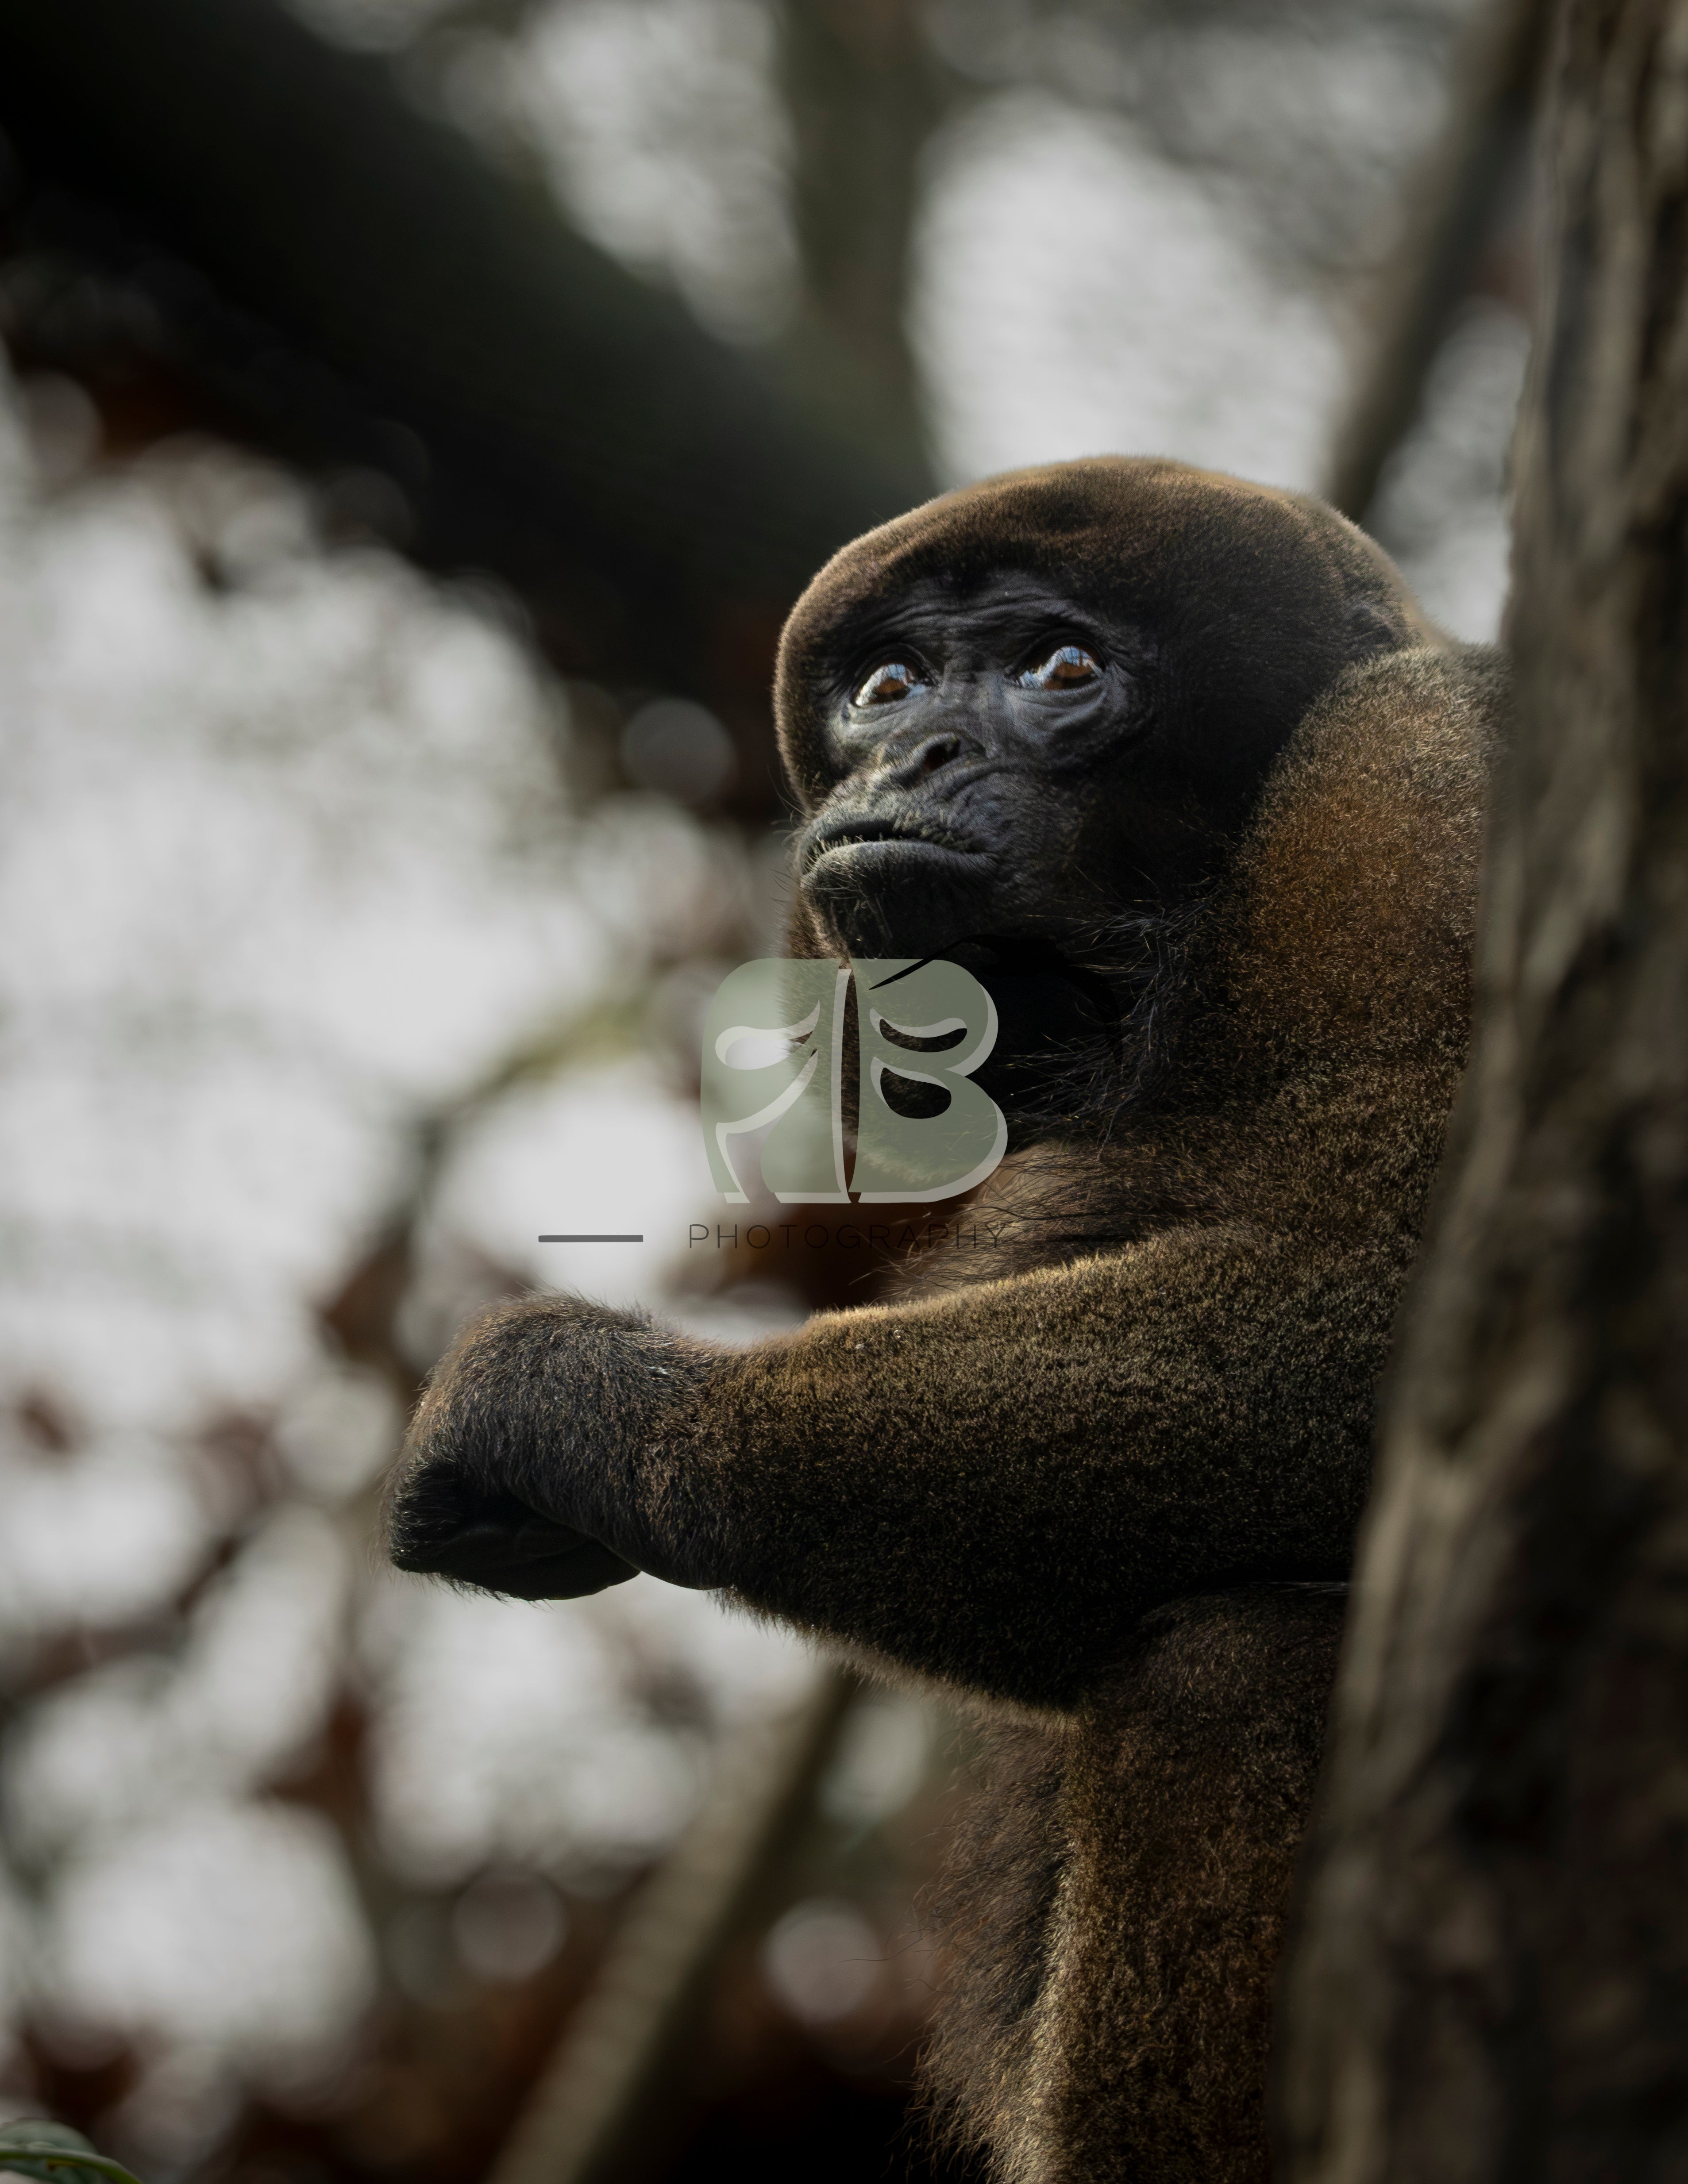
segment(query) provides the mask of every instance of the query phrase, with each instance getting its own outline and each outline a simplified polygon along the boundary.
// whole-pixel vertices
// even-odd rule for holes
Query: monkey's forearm
[[[1233,1580],[1344,1574],[1367,1482],[1372,1389],[1382,1361],[1398,1278],[1374,1257],[1311,1251],[1298,1238],[1261,1242],[1210,1231],[1167,1238],[1122,1256],[1023,1277],[931,1305],[828,1318],[713,1374],[698,1396],[688,1460],[718,1576],[749,1601],[943,1676],[1035,1702],[1065,1702],[1113,1657],[1143,1612],[1167,1597]]]
[[[1209,1230],[1166,1237],[1121,1256],[1020,1277],[933,1303],[832,1315],[745,1352],[713,1351],[637,1319],[556,1299],[506,1309],[467,1334],[419,1410],[391,1524],[400,1562],[537,1597],[592,1590],[638,1567],[694,1586],[730,1588],[753,1603],[939,1674],[1037,1702],[1062,1703],[1111,1657],[1137,1617],[1163,1598],[1230,1580],[1341,1574],[1366,1487],[1371,1387],[1380,1363],[1397,1276],[1375,1257]]]

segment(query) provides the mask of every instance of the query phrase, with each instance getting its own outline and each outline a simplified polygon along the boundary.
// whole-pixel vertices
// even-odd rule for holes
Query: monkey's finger
[[[514,1532],[494,1518],[472,1521],[450,1539],[434,1546],[425,1565],[394,1557],[400,1568],[425,1568],[448,1578],[525,1600],[570,1599],[593,1594],[639,1574],[637,1568],[598,1542],[569,1529],[536,1518]]]
[[[523,1599],[573,1598],[594,1593],[638,1574],[636,1568],[587,1535],[549,1518],[509,1494],[479,1491],[461,1475],[438,1465],[418,1472],[400,1492],[388,1518],[388,1549],[394,1564],[408,1572],[439,1575]]]

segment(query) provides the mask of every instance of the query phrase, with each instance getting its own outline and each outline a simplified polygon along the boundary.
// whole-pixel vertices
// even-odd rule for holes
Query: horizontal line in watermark
[[[646,1240],[643,1234],[557,1234],[539,1235],[536,1240],[542,1244],[606,1243],[640,1244]]]

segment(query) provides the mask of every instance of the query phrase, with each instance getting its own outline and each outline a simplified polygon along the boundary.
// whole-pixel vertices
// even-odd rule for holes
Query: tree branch
[[[1478,14],[1456,55],[1451,71],[1452,106],[1441,137],[1402,195],[1406,212],[1399,241],[1377,279],[1372,307],[1349,406],[1334,439],[1324,496],[1344,513],[1362,522],[1372,507],[1384,465],[1415,421],[1429,368],[1492,228],[1497,202],[1528,142],[1551,0],[1493,0]]]

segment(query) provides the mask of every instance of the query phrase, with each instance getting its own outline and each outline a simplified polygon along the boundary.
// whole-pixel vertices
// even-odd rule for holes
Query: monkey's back
[[[1272,1976],[1317,1774],[1347,1588],[1330,1584],[1255,1584],[1175,1601],[1145,1617],[1119,1659],[1070,1712],[993,1724],[981,1783],[931,1907],[944,1970],[925,2069],[938,2114],[959,2139],[992,2148],[1003,2184],[1263,2184],[1270,2169],[1265,2115]],[[1238,890],[1216,910],[1205,963],[1195,967],[1179,1096],[1149,1106],[1097,1143],[1042,1147],[1012,1162],[986,1191],[1006,1240],[1009,1274],[1193,1225],[1283,1234],[1292,1262],[1339,1259],[1353,1269],[1341,1337],[1351,1358],[1361,1462],[1372,1390],[1418,1238],[1466,1050],[1476,874],[1488,772],[1505,717],[1505,677],[1493,655],[1452,649],[1395,656],[1350,677],[1308,724],[1272,784]]]

